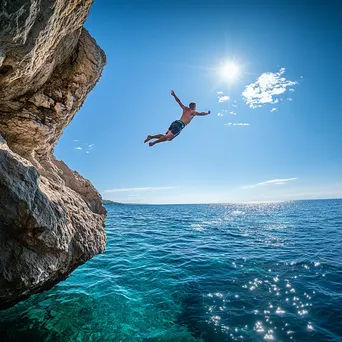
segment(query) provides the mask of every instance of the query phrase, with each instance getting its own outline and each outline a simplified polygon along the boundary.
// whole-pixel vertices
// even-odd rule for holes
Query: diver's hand
[[[210,114],[211,112],[209,109],[207,114]]]
[[[174,96],[175,96],[175,94],[174,90],[171,90],[171,95]]]

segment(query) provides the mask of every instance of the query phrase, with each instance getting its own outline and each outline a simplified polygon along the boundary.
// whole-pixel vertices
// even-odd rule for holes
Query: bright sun
[[[222,67],[221,72],[222,76],[227,79],[232,80],[236,79],[238,77],[239,73],[239,67],[236,63],[232,62],[230,62],[228,63]]]

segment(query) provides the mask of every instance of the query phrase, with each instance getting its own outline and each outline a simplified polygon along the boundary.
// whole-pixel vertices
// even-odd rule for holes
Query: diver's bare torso
[[[183,110],[183,111],[182,115],[180,119],[185,125],[185,126],[190,123],[194,116],[195,116],[196,112],[195,110],[188,107],[185,107]]]

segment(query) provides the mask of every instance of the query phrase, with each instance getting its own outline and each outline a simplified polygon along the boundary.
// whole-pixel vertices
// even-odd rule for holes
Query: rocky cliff
[[[7,308],[34,293],[50,288],[59,281],[68,277],[75,268],[97,254],[103,252],[105,245],[104,221],[106,212],[101,203],[101,197],[89,181],[70,169],[62,162],[55,159],[53,155],[54,148],[65,128],[69,124],[100,77],[105,63],[105,55],[83,26],[93,0],[16,0],[0,2],[0,308]]]

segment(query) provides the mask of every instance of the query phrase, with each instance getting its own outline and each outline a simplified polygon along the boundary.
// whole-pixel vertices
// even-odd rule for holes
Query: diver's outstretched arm
[[[178,103],[182,109],[185,109],[186,108],[182,103],[179,98],[178,98],[173,90],[171,90],[171,94],[175,99]]]
[[[196,112],[195,115],[198,116],[203,116],[207,115],[211,113],[210,109],[208,112]]]

